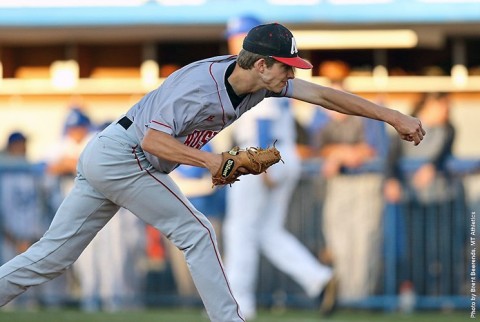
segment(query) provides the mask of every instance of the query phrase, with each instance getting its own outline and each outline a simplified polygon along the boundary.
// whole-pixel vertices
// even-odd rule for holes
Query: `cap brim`
[[[288,58],[282,57],[273,56],[271,57],[278,61],[290,66],[302,69],[312,69],[313,65],[307,61],[297,56],[297,57]]]

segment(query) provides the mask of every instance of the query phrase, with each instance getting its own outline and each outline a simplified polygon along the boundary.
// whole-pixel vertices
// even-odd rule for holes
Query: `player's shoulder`
[[[166,84],[174,84],[178,83],[187,84],[206,84],[205,80],[213,77],[221,81],[227,66],[236,60],[236,56],[225,55],[223,56],[216,56],[196,61],[186,65],[169,76],[166,81]]]
[[[222,70],[227,68],[230,64],[236,60],[236,56],[228,55],[221,56],[216,56],[196,61],[186,65],[179,72],[184,72],[194,70],[203,70],[208,69],[208,70],[212,69],[212,66],[215,66],[215,69],[220,69]]]
[[[231,63],[236,60],[237,56],[233,55],[223,55],[219,56],[216,56],[200,60],[193,63],[191,64],[207,64],[216,63],[229,65]]]

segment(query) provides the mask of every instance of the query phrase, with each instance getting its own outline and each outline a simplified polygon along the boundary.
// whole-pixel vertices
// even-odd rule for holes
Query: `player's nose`
[[[294,79],[295,77],[295,73],[294,68],[289,68],[287,72],[287,75],[288,79]]]

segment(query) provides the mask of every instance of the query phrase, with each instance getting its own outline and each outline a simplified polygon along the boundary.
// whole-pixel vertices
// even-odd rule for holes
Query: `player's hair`
[[[273,58],[268,56],[259,55],[242,49],[238,55],[237,60],[237,64],[242,68],[247,70],[253,68],[255,62],[259,60],[260,59],[265,59],[266,63],[266,66],[269,68],[274,65],[277,61]]]

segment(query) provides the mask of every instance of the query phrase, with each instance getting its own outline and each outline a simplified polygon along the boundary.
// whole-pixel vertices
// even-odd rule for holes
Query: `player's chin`
[[[287,83],[288,82],[281,80],[283,81],[277,80],[273,80],[269,82],[266,87],[267,90],[275,93],[279,93],[283,90]]]
[[[270,90],[270,91],[274,93],[279,94],[281,93],[285,86],[285,84],[281,84],[279,85],[268,89]]]

